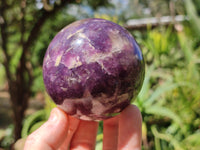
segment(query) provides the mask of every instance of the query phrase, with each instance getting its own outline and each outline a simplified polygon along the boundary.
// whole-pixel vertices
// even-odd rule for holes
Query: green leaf
[[[200,36],[200,28],[199,23],[200,25],[200,19],[198,15],[197,11],[194,4],[191,0],[186,0],[184,1],[185,3],[186,10],[190,20],[191,24],[196,32],[195,33],[199,38]]]
[[[159,97],[160,96],[166,92],[170,91],[178,87],[179,86],[178,84],[170,83],[165,83],[164,85],[157,87],[157,88],[150,97],[150,98],[145,101],[144,106],[145,108],[150,107],[151,107],[151,106]]]
[[[96,145],[96,146],[95,150],[102,150],[103,148],[103,142],[101,141],[102,142],[98,142]]]
[[[153,106],[146,108],[146,113],[159,116],[167,117],[171,119],[175,122],[181,126],[182,124],[181,118],[169,109],[168,108],[154,105],[155,106]]]
[[[98,134],[96,139],[97,141],[98,142],[103,140],[103,133],[99,133],[101,134]]]
[[[152,132],[155,137],[166,141],[170,143],[174,146],[175,150],[184,150],[184,148],[182,148],[182,146],[178,143],[180,142],[176,140],[172,135],[161,133],[158,132],[155,126],[152,126],[151,128]]]
[[[34,124],[30,129],[29,133],[32,133],[33,132],[46,122],[46,119],[45,121],[41,121]]]
[[[148,70],[146,71],[144,80],[142,88],[138,96],[137,95],[137,100],[133,103],[136,105],[142,110],[143,105],[145,102],[145,101],[148,97],[148,96],[150,89],[150,79],[153,71],[155,67],[153,66],[155,65],[152,65],[146,69]]]
[[[200,132],[196,132],[198,133],[195,133],[191,135],[190,135],[185,139],[181,142],[184,143],[191,143],[186,145],[190,146],[189,145],[191,146],[191,144],[193,148],[189,147],[187,148],[194,149],[195,146],[197,150],[198,149],[200,148]]]
[[[146,71],[144,80],[142,88],[138,96],[140,99],[143,99],[144,95],[148,95],[147,94],[150,88],[149,82],[150,82],[151,75],[153,71],[155,68],[155,67],[156,66],[152,65],[146,69],[148,70]]]
[[[29,116],[25,119],[24,124],[22,129],[22,133],[21,134],[22,138],[26,137],[30,134],[30,130],[33,125],[34,127],[34,124],[38,123],[36,122],[47,120],[47,115],[45,110],[41,110],[39,111],[38,111],[33,114]]]

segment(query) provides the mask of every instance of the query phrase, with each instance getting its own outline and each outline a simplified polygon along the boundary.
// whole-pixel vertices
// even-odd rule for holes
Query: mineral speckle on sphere
[[[131,99],[134,99],[140,91],[144,77],[144,62],[142,54],[138,45],[129,32],[120,26],[112,22],[105,20],[92,18],[94,19],[86,19],[74,22],[60,31],[54,38],[47,49],[43,64],[43,76],[46,89],[48,93],[57,105],[62,109],[68,113],[68,114],[84,120],[102,120],[113,116],[121,112],[124,108],[130,104]]]

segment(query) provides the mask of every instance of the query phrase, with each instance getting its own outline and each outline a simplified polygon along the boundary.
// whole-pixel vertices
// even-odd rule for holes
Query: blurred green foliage
[[[0,132],[0,139],[1,145],[0,146],[6,149],[6,150],[10,148],[10,145],[14,142],[13,133],[14,127],[12,124],[10,125],[4,130],[1,129]]]
[[[144,123],[143,131],[143,149],[170,150],[174,149],[177,150],[189,150],[187,149],[195,150],[200,149],[200,143],[199,139],[200,135],[200,100],[200,60],[199,29],[198,22],[200,18],[196,13],[195,6],[191,1],[186,1],[186,9],[188,13],[188,17],[190,18],[189,24],[176,24],[174,30],[170,27],[162,29],[163,27],[148,30],[143,39],[139,40],[141,45],[143,45],[144,54],[147,64],[145,81],[144,82],[143,87],[135,103],[140,109],[143,115],[143,125]]]
[[[51,110],[55,107],[57,106],[55,104],[47,94],[46,92],[45,94],[45,105],[44,109],[38,111],[33,114],[28,116],[25,118],[22,130],[21,137],[24,138],[25,138],[31,133],[41,126],[44,122],[48,120]]]
[[[3,86],[5,83],[5,71],[4,66],[0,64],[0,89],[4,87]]]

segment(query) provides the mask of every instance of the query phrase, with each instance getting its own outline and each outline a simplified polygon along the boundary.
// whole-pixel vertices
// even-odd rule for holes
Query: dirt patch
[[[8,125],[12,124],[12,121],[13,115],[11,106],[9,93],[6,91],[0,91],[0,129],[4,129],[8,127]],[[37,97],[35,98],[31,98],[29,102],[29,105],[28,109],[27,109],[25,114],[28,115],[34,113],[34,112],[43,108],[44,108],[44,101],[40,99]]]

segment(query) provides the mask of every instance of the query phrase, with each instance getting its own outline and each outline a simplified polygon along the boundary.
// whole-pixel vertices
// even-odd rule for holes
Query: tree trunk
[[[28,99],[26,100],[24,99],[23,101],[23,95],[19,95],[21,96],[18,96],[14,98],[12,98],[12,101],[16,101],[12,103],[13,116],[14,126],[15,127],[14,130],[14,137],[15,141],[19,139],[20,138],[21,138],[22,122],[24,117],[24,113],[27,108],[27,103]],[[23,103],[25,104],[22,104]]]
[[[28,101],[31,95],[31,87],[33,79],[33,75],[32,73],[33,69],[30,60],[31,55],[30,54],[30,49],[34,42],[40,34],[40,30],[47,19],[54,15],[57,11],[64,7],[68,3],[73,2],[69,0],[60,0],[59,4],[55,3],[54,8],[46,10],[46,6],[44,9],[38,10],[36,20],[33,21],[33,26],[28,26],[29,22],[25,19],[26,13],[26,0],[17,1],[13,1],[9,2],[5,0],[0,0],[0,31],[1,39],[0,51],[2,48],[3,56],[3,64],[5,68],[7,80],[8,80],[10,98],[12,106],[14,126],[15,126],[14,133],[15,141],[19,139],[21,136],[22,123],[24,116],[25,111],[28,106]],[[9,46],[8,48],[9,42],[9,38],[13,36],[9,33],[9,26],[18,26],[19,30],[15,31],[21,36],[18,47],[19,45],[22,49],[22,53],[15,72],[11,72],[11,62],[13,55],[9,53]],[[14,15],[9,19],[9,16],[7,13],[9,13],[8,9],[17,8],[12,6],[11,7],[11,3],[16,5],[20,4],[19,8],[21,9],[20,21],[18,22]],[[27,39],[25,35],[28,35]]]
[[[28,105],[28,101],[30,97],[31,82],[25,80],[26,69],[23,67],[19,67],[17,75],[16,81],[14,81],[10,82],[9,87],[9,92],[11,97],[10,97],[12,105],[13,116],[14,130],[14,137],[15,141],[21,138],[22,123],[25,113],[24,115],[26,108],[27,110]]]
[[[16,106],[12,105],[13,115],[14,113],[13,118],[14,128],[15,126],[14,131],[14,140],[16,141],[20,138],[21,138],[22,122],[24,117],[24,113],[27,107],[26,105],[26,107],[22,106],[19,104],[15,105]],[[20,101],[18,100],[16,99],[16,101]]]

